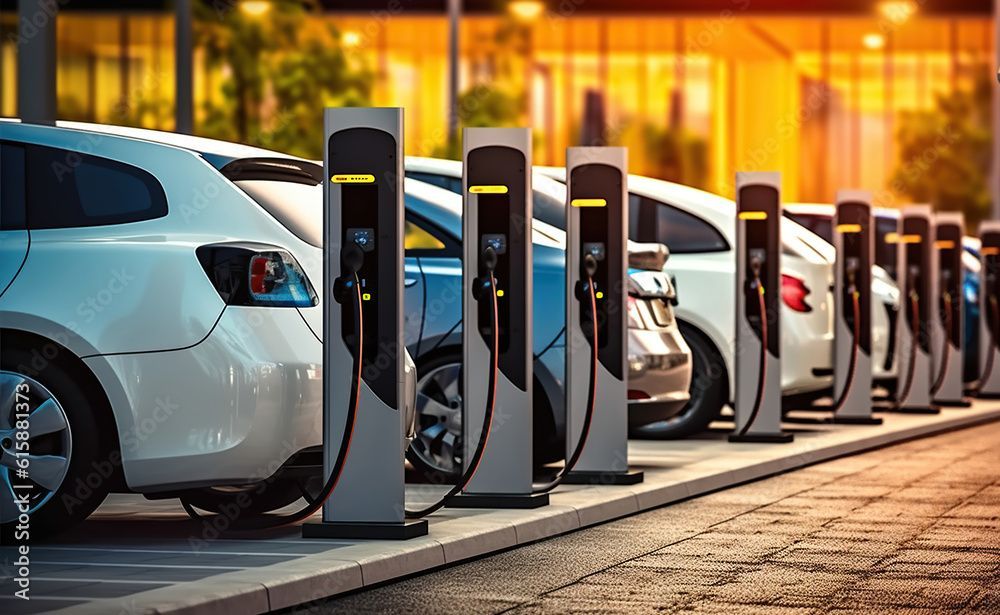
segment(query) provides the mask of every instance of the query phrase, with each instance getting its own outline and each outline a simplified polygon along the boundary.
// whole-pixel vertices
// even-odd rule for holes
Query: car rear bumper
[[[629,361],[629,426],[633,427],[671,418],[681,411],[688,402],[692,371],[691,352],[675,324],[667,328],[656,330],[630,329],[628,353]]]
[[[121,434],[122,462],[128,486],[135,491],[152,492],[204,486],[253,482],[270,476],[297,452],[321,444],[322,424],[322,346],[294,309],[228,307],[211,333],[196,346],[174,351],[95,357],[86,360],[104,384],[113,378],[123,397],[111,400]]]

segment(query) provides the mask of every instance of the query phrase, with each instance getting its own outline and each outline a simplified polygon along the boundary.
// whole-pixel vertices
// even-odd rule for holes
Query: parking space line
[[[42,551],[46,550],[79,551],[121,553],[145,553],[168,554],[177,554],[197,556],[202,555],[223,555],[277,557],[306,557],[314,553],[295,553],[281,552],[277,553],[253,552],[209,551],[198,551],[162,549],[138,549],[93,547],[74,547],[48,546],[46,547],[35,547],[34,550]]]
[[[156,564],[138,564],[116,563],[90,562],[84,562],[66,561],[62,562],[37,560],[32,563],[41,564],[67,566],[93,566],[112,567],[145,568],[182,569],[188,570],[199,569],[226,570],[244,570],[244,567],[223,566],[209,565],[178,565]]]
[[[85,578],[71,577],[49,577],[43,576],[41,577],[32,577],[32,581],[57,581],[80,582],[102,583],[123,584],[156,585],[168,586],[178,584],[174,581],[157,581],[149,580],[105,579]]]

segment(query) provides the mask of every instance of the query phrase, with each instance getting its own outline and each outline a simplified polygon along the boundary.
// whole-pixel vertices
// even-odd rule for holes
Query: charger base
[[[883,424],[883,419],[880,417],[866,416],[839,416],[835,414],[830,421],[835,424],[862,425],[879,425]]]
[[[405,540],[428,535],[428,524],[426,520],[416,519],[397,523],[383,522],[338,522],[310,521],[302,525],[302,538],[339,539],[370,539],[393,540]]]
[[[974,393],[974,397],[979,399],[990,400],[995,400],[1000,399],[1000,392],[986,392],[980,391]]]
[[[941,409],[938,405],[903,406],[885,405],[887,406],[873,408],[877,411],[900,414],[917,414],[932,415],[941,413]]]
[[[565,476],[563,480],[563,484],[585,485],[635,485],[643,482],[645,474],[641,471],[628,470],[630,471],[619,472],[609,471],[605,472],[595,471],[572,471]]]
[[[549,493],[529,494],[480,494],[460,493],[452,497],[446,506],[450,508],[485,508],[508,509],[535,509],[549,505]]]
[[[730,434],[728,438],[728,442],[739,443],[789,443],[794,441],[794,434],[785,432],[778,432],[776,433],[748,433],[744,435],[736,434]]]
[[[935,399],[934,401],[937,405],[946,407],[967,408],[972,407],[972,402],[970,398],[966,397],[955,400],[943,400]]]

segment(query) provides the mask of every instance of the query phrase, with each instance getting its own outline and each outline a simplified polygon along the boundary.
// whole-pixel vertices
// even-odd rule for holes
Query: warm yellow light
[[[949,250],[955,248],[955,242],[950,240],[937,240],[934,244],[936,248],[944,250]]]
[[[874,50],[878,50],[884,48],[885,44],[885,39],[883,35],[876,33],[868,33],[863,36],[862,43],[867,49]]]
[[[742,220],[750,220],[755,221],[766,220],[768,217],[767,212],[763,211],[746,211],[738,213],[738,218]]]
[[[359,33],[355,31],[345,31],[342,37],[343,44],[348,47],[355,47],[359,45],[361,41],[361,37]]]
[[[836,227],[836,231],[843,234],[854,234],[862,232],[862,226],[859,224],[838,224]]]
[[[501,185],[474,185],[469,187],[469,192],[473,194],[507,194],[508,190],[507,186]]]
[[[917,11],[917,3],[909,0],[888,0],[878,3],[878,10],[884,18],[897,25],[901,24],[909,20]]]
[[[571,199],[571,206],[579,208],[584,207],[606,207],[608,202],[604,199],[596,198],[583,198],[579,199]]]
[[[982,254],[986,256],[993,256],[1000,255],[1000,248],[996,247],[984,247],[982,250]]]
[[[271,8],[271,2],[267,0],[245,0],[239,3],[240,9],[245,15],[256,18],[267,14]]]
[[[544,2],[533,0],[516,0],[508,3],[508,9],[513,16],[518,20],[527,22],[536,20],[544,12],[545,8]]]

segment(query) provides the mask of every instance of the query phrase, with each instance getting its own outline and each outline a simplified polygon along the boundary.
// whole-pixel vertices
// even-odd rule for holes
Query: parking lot
[[[946,409],[939,415],[886,414],[884,425],[875,427],[798,423],[785,425],[797,435],[794,443],[782,445],[746,444],[737,446],[726,442],[727,425],[721,423],[697,438],[676,442],[630,441],[631,466],[646,471],[646,482],[635,486],[563,486],[552,495],[552,505],[535,511],[445,510],[431,517],[431,535],[404,542],[303,540],[297,527],[257,534],[219,537],[212,529],[189,520],[175,500],[147,501],[138,496],[113,496],[84,524],[54,542],[32,548],[33,599],[28,603],[4,597],[4,612],[42,612],[63,607],[79,613],[137,612],[263,612],[291,607],[516,547],[526,563],[549,543],[557,554],[563,543],[546,539],[780,473],[774,480],[745,486],[729,497],[724,490],[713,498],[745,500],[734,507],[737,512],[772,504],[780,509],[774,488],[781,497],[826,486],[840,471],[858,463],[890,481],[904,480],[891,466],[880,469],[879,460],[888,455],[901,467],[910,464],[910,457],[897,455],[894,448],[835,462],[832,474],[819,466],[790,474],[786,472],[849,454],[1000,418],[1000,403],[979,401],[970,409]],[[599,530],[619,537],[590,542],[591,565],[604,561],[606,566],[628,559],[608,556],[632,553],[631,558],[663,547],[697,529],[698,514],[683,524],[657,523],[649,532],[615,533],[612,525]],[[843,509],[852,499],[845,502],[798,500],[799,506],[782,512],[817,520]],[[695,543],[707,549],[694,559],[709,561],[723,550],[716,537],[700,537]],[[892,511],[871,502],[872,530],[884,526]],[[943,459],[911,464],[926,476],[951,466]],[[764,535],[739,544],[768,553],[777,538]],[[971,438],[959,456],[974,457],[990,438]],[[899,450],[923,450],[934,456],[936,439],[921,439]],[[690,508],[690,503],[652,514],[670,518]],[[432,490],[411,485],[411,491],[431,500],[435,494]],[[981,432],[960,431],[944,437],[963,443],[962,434]],[[744,588],[753,586],[753,575],[741,578]],[[988,463],[989,458],[980,454],[974,464]],[[486,601],[485,611],[498,606]]]

